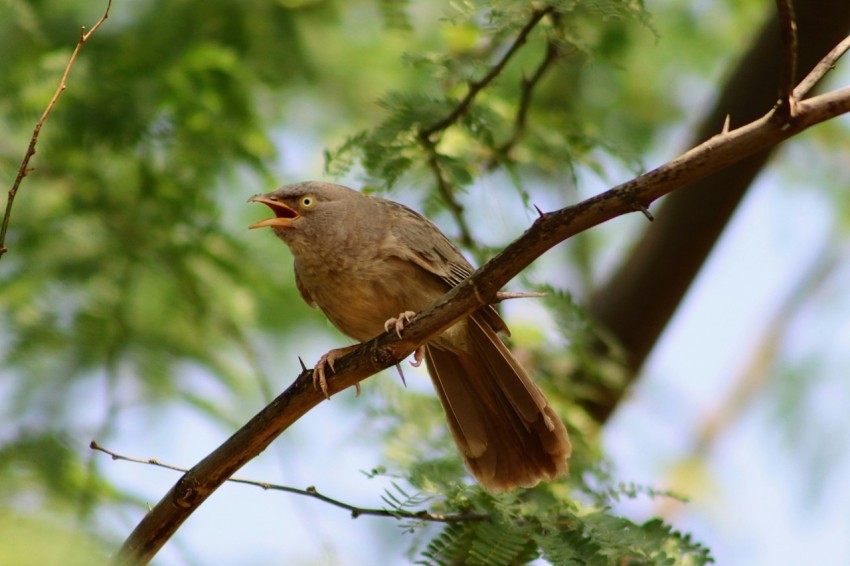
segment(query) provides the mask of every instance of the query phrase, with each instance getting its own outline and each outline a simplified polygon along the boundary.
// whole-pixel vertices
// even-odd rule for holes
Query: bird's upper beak
[[[264,204],[270,208],[276,217],[259,221],[251,225],[249,229],[265,227],[285,227],[291,224],[291,222],[299,218],[300,214],[295,210],[279,201],[271,199],[263,195],[258,195],[249,199],[248,202],[256,202]]]

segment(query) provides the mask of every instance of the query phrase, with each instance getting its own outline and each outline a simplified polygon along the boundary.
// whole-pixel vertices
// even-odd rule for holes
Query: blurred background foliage
[[[244,204],[248,197],[289,181],[325,177],[383,193],[428,212],[479,261],[515,237],[533,217],[532,201],[545,209],[563,206],[629,177],[679,150],[722,82],[723,71],[751,40],[773,5],[753,0],[707,2],[558,1],[492,83],[483,88],[465,115],[443,129],[432,130],[507,51],[537,5],[505,0],[443,3],[388,0],[117,1],[106,24],[83,49],[64,94],[43,130],[32,172],[18,194],[0,277],[0,546],[14,563],[48,563],[57,548],[63,563],[94,563],[113,550],[161,491],[129,488],[111,481],[113,462],[90,455],[87,442],[117,440],[135,452],[126,415],[142,410],[151,438],[168,439],[174,407],[208,423],[224,438],[297,374],[296,355],[313,356],[344,342],[296,295],[288,252],[273,238],[245,230],[261,213]],[[531,500],[490,499],[459,487],[462,474],[431,392],[403,390],[396,383],[364,384],[380,393],[334,403],[340,419],[360,427],[347,438],[376,446],[389,477],[405,476],[414,491],[442,494],[447,511],[468,505],[507,517],[534,516],[544,525],[567,512],[584,539],[519,541],[498,556],[505,564],[533,559],[539,546],[553,563],[593,555],[604,562],[640,551],[652,563],[662,550],[700,562],[704,551],[657,522],[641,524],[635,539],[611,537],[637,528],[607,511],[617,498],[649,492],[616,486],[599,444],[599,426],[582,409],[581,399],[624,382],[615,360],[596,358],[590,345],[598,337],[581,304],[639,233],[640,221],[627,220],[576,238],[531,268],[523,285],[545,286],[550,298],[514,325],[516,350],[556,399],[576,441],[571,488],[587,495],[571,508],[565,487],[544,488]],[[105,6],[84,0],[9,1],[0,24],[0,176],[10,187],[34,126],[49,100],[83,25],[94,24]],[[796,312],[817,318],[839,292],[834,282],[809,293],[764,343],[773,353],[774,372],[787,374],[774,389],[777,420],[799,424],[814,410],[804,399],[822,350],[813,342],[784,361],[777,343],[804,323]],[[846,123],[824,126],[782,156],[782,175],[812,178],[804,165],[816,159],[820,198],[831,207],[832,238],[846,244]],[[507,531],[432,528],[412,544],[426,561],[449,560],[453,552],[471,553],[481,541],[503,540]],[[351,532],[371,532],[391,550],[392,527],[354,523]],[[185,563],[216,563],[203,550],[177,540]],[[575,381],[575,366],[589,368],[595,382]],[[818,280],[841,281],[836,266]],[[20,547],[47,553],[23,559]],[[293,563],[277,556],[256,563]],[[379,507],[380,489],[366,499]]]

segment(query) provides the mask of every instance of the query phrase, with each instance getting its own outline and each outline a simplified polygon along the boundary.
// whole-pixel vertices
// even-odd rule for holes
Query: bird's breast
[[[320,261],[300,261],[296,258],[295,267],[302,285],[317,306],[338,329],[362,343],[383,332],[386,320],[405,311],[420,311],[445,292],[449,287],[437,277],[411,262],[394,257],[384,257],[368,253],[328,254]]]

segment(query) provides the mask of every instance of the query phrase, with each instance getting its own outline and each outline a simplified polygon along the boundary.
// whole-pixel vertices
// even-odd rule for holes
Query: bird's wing
[[[411,262],[428,272],[438,277],[447,284],[447,289],[456,286],[471,275],[473,268],[460,251],[433,223],[406,206],[390,201],[382,200],[386,205],[395,208],[387,216],[395,220],[388,227],[388,242],[392,255]],[[493,306],[486,306],[477,311],[494,330],[509,333],[507,326]]]

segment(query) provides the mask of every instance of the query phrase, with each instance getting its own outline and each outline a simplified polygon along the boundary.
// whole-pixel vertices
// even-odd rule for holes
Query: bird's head
[[[294,246],[304,243],[318,245],[322,242],[331,242],[338,233],[342,234],[346,226],[356,223],[364,208],[369,208],[370,199],[358,192],[340,185],[318,182],[305,182],[284,186],[271,192],[250,198],[248,202],[256,202],[266,205],[275,216],[251,224],[250,229],[269,227],[295,251]]]
[[[275,217],[262,220],[250,225],[250,229],[265,227],[271,227],[277,229],[285,229],[290,228],[306,214],[318,204],[318,198],[313,193],[302,191],[295,192],[288,190],[292,187],[282,187],[284,188],[262,195],[251,197],[248,202],[255,202],[264,204],[270,208]]]

